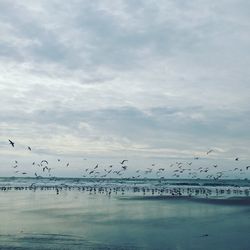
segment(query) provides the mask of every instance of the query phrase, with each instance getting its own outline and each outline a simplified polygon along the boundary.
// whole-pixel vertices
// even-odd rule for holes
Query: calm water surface
[[[91,194],[87,192],[69,191],[62,191],[58,196],[54,190],[42,191],[12,191],[0,192],[0,249],[212,249],[250,249],[249,237],[250,233],[250,205],[216,204],[208,202],[197,202],[191,199],[133,196],[128,193],[124,195],[115,195]]]

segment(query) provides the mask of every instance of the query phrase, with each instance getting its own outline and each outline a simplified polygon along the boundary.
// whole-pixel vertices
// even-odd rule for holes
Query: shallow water
[[[123,195],[119,194],[110,196],[103,194],[91,194],[87,192],[71,191],[62,191],[58,196],[54,190],[39,191],[12,191],[0,192],[0,249],[7,249],[137,249],[250,249],[249,237],[250,233],[250,204],[240,204],[236,202],[226,203],[216,203],[208,199],[205,203],[197,199],[157,197],[127,194]]]

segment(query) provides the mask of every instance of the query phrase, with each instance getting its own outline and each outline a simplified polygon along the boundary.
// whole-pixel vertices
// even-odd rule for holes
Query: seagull
[[[98,163],[94,168],[94,169],[98,168]]]
[[[43,160],[42,159],[41,164],[44,163],[48,164],[48,161],[47,160]]]
[[[123,164],[127,161],[129,160],[123,160],[119,163],[122,164]]]
[[[212,149],[206,152],[207,155],[213,152],[215,150]]]
[[[31,150],[31,147],[29,146],[28,145],[28,150],[32,151]]]
[[[239,157],[237,157],[236,156],[235,161],[239,161]]]
[[[49,170],[47,166],[46,166],[44,168],[43,166],[43,171],[44,173],[45,169]]]
[[[13,148],[14,146],[14,142],[9,139],[9,143],[10,143]]]

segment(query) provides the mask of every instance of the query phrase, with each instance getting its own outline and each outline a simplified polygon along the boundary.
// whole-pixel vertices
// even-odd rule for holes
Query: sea
[[[39,250],[48,249],[132,249],[176,249],[180,250],[191,249],[231,249],[250,250],[250,200],[249,196],[250,186],[249,180],[238,180],[166,179],[162,180],[156,179],[111,179],[79,178],[33,178],[1,177],[0,182],[0,249],[35,249]]]

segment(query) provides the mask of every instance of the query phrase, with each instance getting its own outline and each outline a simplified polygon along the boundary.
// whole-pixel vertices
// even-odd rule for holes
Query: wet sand
[[[249,250],[250,246],[249,238],[250,234],[250,206],[247,198],[233,199],[217,202],[212,199],[196,199],[155,196],[138,196],[126,194],[122,195],[112,195],[92,194],[74,191],[62,191],[58,196],[54,190],[39,191],[12,191],[0,192],[0,249],[120,249],[234,249]]]

